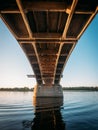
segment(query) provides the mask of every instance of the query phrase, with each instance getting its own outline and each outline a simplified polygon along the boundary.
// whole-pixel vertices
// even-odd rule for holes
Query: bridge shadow
[[[23,124],[24,129],[26,128],[30,128],[32,130],[45,130],[43,129],[48,130],[66,130],[66,125],[64,121],[63,120],[61,112],[61,109],[63,105],[63,98],[34,98],[33,96],[33,101],[34,111],[35,109],[34,114],[35,116],[33,120],[31,121],[26,120],[22,122]]]
[[[35,107],[35,118],[33,120],[32,127],[31,125],[31,130],[42,130],[40,129],[44,130],[42,129],[49,130],[63,130],[67,129],[65,127],[65,123],[63,121],[61,113],[61,107],[63,104],[63,98],[33,98],[33,103]]]

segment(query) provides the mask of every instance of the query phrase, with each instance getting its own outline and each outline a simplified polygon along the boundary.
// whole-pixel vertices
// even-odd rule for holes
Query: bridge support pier
[[[41,86],[37,85],[34,87],[34,97],[63,97],[63,95],[62,86],[58,85],[54,85],[50,86],[42,85]]]

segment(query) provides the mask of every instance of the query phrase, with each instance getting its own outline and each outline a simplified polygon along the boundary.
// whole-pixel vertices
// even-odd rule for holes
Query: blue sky
[[[92,22],[82,36],[78,42],[69,59],[66,65],[63,73],[63,77],[61,81],[61,85],[65,87],[82,86],[98,86],[98,15],[96,15],[96,16]],[[23,51],[15,39],[1,20],[0,21],[0,87],[22,87],[26,86],[31,88],[32,86],[33,88],[36,83],[36,80],[34,79],[27,78],[26,74],[33,74],[33,71],[30,65],[28,60],[25,55]]]

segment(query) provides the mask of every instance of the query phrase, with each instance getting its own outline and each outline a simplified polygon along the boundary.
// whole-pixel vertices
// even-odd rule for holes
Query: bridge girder
[[[79,0],[60,0],[58,3],[58,0],[52,0],[54,1],[48,0],[47,2],[39,0],[33,0],[29,1],[25,0],[1,0],[0,3],[0,16],[14,36],[24,51],[34,71],[37,82],[39,85],[44,83],[47,84],[59,84],[63,73],[64,68],[71,54],[71,53],[76,45],[78,40],[84,32],[98,11],[98,0],[85,0],[87,1]]]

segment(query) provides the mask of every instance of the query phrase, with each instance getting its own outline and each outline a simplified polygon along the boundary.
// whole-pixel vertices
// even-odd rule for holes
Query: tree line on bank
[[[64,91],[71,91],[69,90],[74,91],[98,91],[98,86],[94,87],[62,87]],[[35,88],[23,87],[20,88],[17,87],[13,88],[0,88],[0,91],[25,91],[23,92],[28,91],[33,91],[34,89]]]
[[[84,91],[98,91],[98,86],[94,87],[64,87],[63,90],[67,90],[78,91],[78,90],[81,91],[79,90]]]
[[[0,91],[33,91],[34,88],[22,87],[20,88],[16,87],[14,88],[0,88]]]

